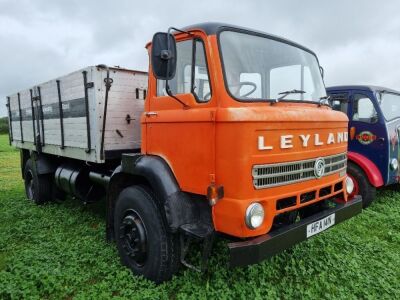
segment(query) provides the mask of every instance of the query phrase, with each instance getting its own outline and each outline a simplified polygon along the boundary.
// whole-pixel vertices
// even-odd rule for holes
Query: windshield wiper
[[[327,106],[331,107],[330,100],[331,100],[331,96],[322,96],[324,97],[320,97],[319,100],[319,106],[323,105],[327,105]]]
[[[302,94],[306,93],[306,92],[302,90],[292,89],[294,90],[290,90],[278,93],[278,95],[282,95],[282,96],[276,99],[276,103],[277,102],[283,99],[290,94]]]

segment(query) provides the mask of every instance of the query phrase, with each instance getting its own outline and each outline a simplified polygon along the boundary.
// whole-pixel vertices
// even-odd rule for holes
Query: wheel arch
[[[107,222],[106,227],[108,240],[114,240],[113,224],[114,222],[114,207],[119,194],[124,188],[134,185],[147,185],[155,194],[160,202],[161,212],[171,231],[175,233],[182,224],[189,223],[198,218],[199,213],[194,202],[186,193],[181,190],[173,173],[167,162],[159,156],[135,154],[127,154],[122,156],[121,165],[116,168],[111,177],[108,185],[107,202]]]
[[[375,187],[379,187],[384,185],[383,178],[381,173],[377,166],[369,159],[363,155],[360,154],[355,152],[349,151],[348,154],[348,160],[352,163],[356,164],[359,168],[360,167],[367,176],[369,183]]]
[[[20,149],[20,157],[21,171],[23,175],[25,167],[27,160],[31,159],[33,165],[32,166],[35,170],[38,175],[43,175],[55,173],[56,170],[59,165],[59,160],[56,156],[45,154],[40,154],[34,151],[30,151],[25,149]]]

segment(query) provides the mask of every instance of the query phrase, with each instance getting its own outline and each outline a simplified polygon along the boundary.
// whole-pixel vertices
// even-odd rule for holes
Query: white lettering
[[[292,141],[293,135],[283,135],[285,136],[281,136],[280,145],[280,146],[282,149],[293,148]]]
[[[303,147],[307,147],[308,146],[308,142],[310,137],[309,133],[308,135],[305,135],[301,134],[300,137],[302,140],[302,145]]]
[[[258,150],[272,150],[273,148],[273,146],[267,146],[265,145],[265,141],[263,136],[259,136],[258,139]]]
[[[344,137],[343,132],[338,132],[337,135],[337,141],[338,143],[342,143],[344,141]]]
[[[335,143],[335,137],[333,133],[329,133],[327,143],[328,145],[331,144]]]
[[[323,141],[322,143],[320,140],[319,134],[315,134],[315,144],[314,142],[315,146],[319,146],[323,145]]]
[[[348,140],[348,133],[344,132],[332,133],[328,133],[327,139],[322,141],[319,133],[314,134],[314,146],[321,146],[325,144],[329,145],[331,144],[347,142]],[[280,148],[283,149],[294,148],[293,141],[294,135],[282,135],[280,138]],[[265,136],[258,136],[258,150],[272,150],[274,147],[271,145],[266,145]],[[298,134],[303,147],[305,148],[309,146],[309,143],[311,136],[310,134]]]

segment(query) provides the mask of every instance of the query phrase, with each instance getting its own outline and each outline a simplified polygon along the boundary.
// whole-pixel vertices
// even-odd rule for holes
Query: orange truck
[[[10,143],[20,149],[22,171],[27,197],[38,204],[71,195],[87,203],[105,198],[107,209],[107,239],[115,241],[122,260],[134,273],[158,282],[169,280],[182,264],[198,271],[206,269],[215,236],[227,238],[231,266],[241,266],[256,263],[323,231],[361,212],[362,205],[360,196],[348,200],[347,195],[353,191],[352,181],[346,178],[348,121],[346,114],[332,110],[328,104],[321,68],[315,53],[291,41],[265,33],[218,23],[204,23],[180,29],[171,28],[165,33],[156,33],[147,47],[150,58],[149,73],[109,67],[102,65],[89,67],[9,96],[8,105],[10,128]],[[201,246],[201,260],[194,265],[187,256],[196,240]]]

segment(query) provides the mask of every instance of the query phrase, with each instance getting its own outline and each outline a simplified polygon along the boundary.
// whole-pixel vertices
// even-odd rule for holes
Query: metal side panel
[[[147,93],[148,77],[146,73],[117,69],[110,69],[110,77],[113,81],[109,92],[109,97],[107,105],[107,114],[104,141],[104,150],[109,152],[111,151],[139,149],[141,145],[141,130],[140,117],[144,110],[144,105],[145,97]],[[100,91],[96,90],[100,95],[97,97],[102,99],[103,106],[99,112],[99,116],[103,116],[104,106],[104,102],[106,90],[104,80],[107,76],[106,69],[99,69],[101,86]],[[98,122],[99,130],[102,130],[102,122]]]
[[[83,72],[87,72],[87,81],[92,83],[92,67],[88,67],[69,74],[34,86],[28,89],[19,92],[22,120],[22,127],[19,123],[18,93],[10,96],[13,131],[14,142],[12,143],[15,147],[39,151],[38,149],[44,153],[73,158],[93,162],[99,162],[96,153],[97,149],[95,144],[91,143],[90,151],[87,151],[88,141],[88,136],[90,136],[90,141],[95,140],[98,133],[94,125],[88,133],[88,129],[87,114],[85,108],[85,90]],[[88,93],[89,115],[89,123],[96,121],[96,112],[97,102],[95,98],[95,93]],[[35,145],[35,136],[39,136],[40,146]],[[22,128],[24,143],[21,142],[21,128]],[[93,85],[87,90],[94,89]],[[30,94],[32,89],[32,98]]]
[[[100,152],[101,146],[105,96],[106,89],[104,80],[107,73],[105,67],[91,66],[37,85],[9,96],[10,101],[10,111],[12,118],[12,144],[17,147],[65,157],[74,158],[91,162],[101,163],[105,161]],[[104,133],[104,154],[108,152],[113,154],[112,157],[119,157],[119,152],[139,151],[141,142],[140,117],[144,109],[144,99],[147,93],[147,73],[117,68],[110,68],[110,77],[113,81],[109,93],[106,122]],[[105,154],[106,158],[111,156]]]

